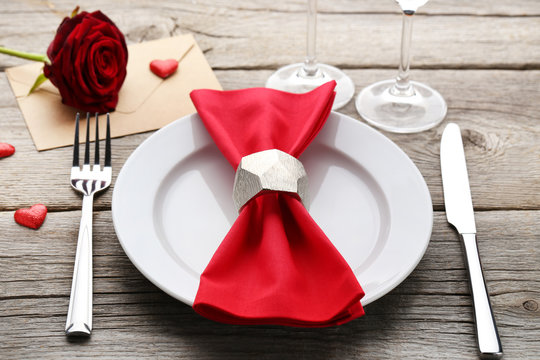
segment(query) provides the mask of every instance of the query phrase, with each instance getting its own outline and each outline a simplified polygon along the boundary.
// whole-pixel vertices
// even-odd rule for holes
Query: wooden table
[[[114,232],[110,213],[112,188],[96,200],[94,216],[94,331],[90,339],[67,340],[64,331],[82,199],[68,185],[72,148],[36,152],[3,70],[25,61],[0,55],[0,140],[15,145],[16,155],[0,160],[0,359],[69,359],[76,358],[153,359],[157,358],[212,359],[477,359],[472,309],[467,276],[457,235],[445,219],[439,161],[439,143],[445,123],[458,122],[463,132],[477,222],[479,248],[506,359],[531,359],[540,357],[540,258],[538,250],[540,237],[540,3],[536,0],[497,1],[433,0],[415,17],[412,53],[413,79],[426,82],[441,92],[450,107],[443,125],[419,134],[401,135],[385,133],[413,159],[427,181],[433,200],[435,218],[430,247],[415,271],[396,289],[366,308],[367,316],[342,326],[323,329],[302,329],[267,326],[228,326],[206,320],[150,283],[133,266],[121,248]],[[78,1],[84,10],[100,9],[111,17],[132,43],[184,33],[193,33],[225,89],[261,86],[276,67],[302,60],[305,47],[305,0],[244,1],[181,0],[121,1]],[[393,1],[321,0],[317,45],[320,60],[338,66],[351,76],[358,90],[375,81],[395,76],[398,59],[401,19]],[[62,17],[71,12],[74,1],[0,1],[0,45],[28,51],[45,52]],[[36,232],[14,223],[13,210],[37,203],[46,204],[50,212],[43,227]],[[114,178],[134,149],[152,133],[113,139]],[[340,111],[361,121],[352,102]]]

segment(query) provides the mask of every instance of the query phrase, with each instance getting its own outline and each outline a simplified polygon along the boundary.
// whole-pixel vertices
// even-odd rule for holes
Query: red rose
[[[125,79],[128,54],[124,36],[112,21],[100,11],[91,13],[83,12],[71,18],[66,17],[60,25],[53,41],[49,46],[47,52],[50,63],[44,65],[44,74],[58,89],[61,95],[63,103],[85,111],[102,113],[114,110],[118,101],[118,93]]]

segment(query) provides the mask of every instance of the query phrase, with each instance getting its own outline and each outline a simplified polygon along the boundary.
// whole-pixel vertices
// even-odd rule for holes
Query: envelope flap
[[[122,87],[122,94],[117,105],[116,110],[123,113],[131,113],[138,109],[165,80],[157,76],[150,71],[149,65],[152,60],[159,59],[180,59],[189,51],[193,48],[195,41],[192,35],[189,34],[170,38],[166,38],[137,44],[137,46],[130,46],[127,68],[127,76]],[[43,68],[43,63],[33,63],[6,69],[6,73],[11,82],[13,91],[17,98],[26,96]],[[51,82],[47,81],[40,86],[36,91],[44,91],[59,96],[59,92]],[[135,76],[129,76],[132,74],[138,74]]]
[[[185,53],[191,50],[195,42],[192,34],[179,36],[151,41],[138,44],[138,46],[129,48],[128,62],[127,67],[127,76],[122,88],[123,93],[119,100],[116,109],[118,112],[129,113],[135,111],[165,80],[157,76],[150,71],[149,65],[152,60],[161,59],[161,60],[172,59],[178,60],[183,57]],[[131,74],[137,74],[137,76],[128,76]]]
[[[111,136],[116,137],[158,129],[183,116],[196,111],[188,94],[194,89],[204,88],[221,90],[220,84],[192,35],[185,35],[171,38],[129,45],[129,62],[126,80],[119,93],[119,102],[116,111],[111,113]],[[28,92],[43,67],[43,63],[32,63],[7,69],[6,74],[37,150],[44,150],[73,144],[74,122],[77,109],[62,104],[58,90],[48,81],[42,84],[35,92],[28,96]],[[157,58],[165,59],[172,58],[181,59],[178,71],[164,81],[149,70],[149,62]],[[100,123],[100,129],[105,129],[105,125]],[[105,117],[101,117],[100,121],[104,121]],[[93,140],[93,133],[89,136]]]

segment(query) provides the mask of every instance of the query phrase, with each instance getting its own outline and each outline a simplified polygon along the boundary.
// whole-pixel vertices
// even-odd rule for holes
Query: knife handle
[[[460,234],[463,241],[470,282],[477,335],[478,345],[481,359],[501,359],[503,354],[502,347],[497,329],[490,302],[482,270],[476,239],[476,234]]]

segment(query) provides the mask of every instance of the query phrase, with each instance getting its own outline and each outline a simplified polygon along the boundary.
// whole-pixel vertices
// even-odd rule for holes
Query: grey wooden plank
[[[0,297],[17,298],[31,296],[38,290],[39,295],[50,297],[65,296],[70,286],[80,215],[80,211],[49,213],[41,229],[34,231],[18,225],[13,221],[13,212],[0,212],[1,253],[3,258],[0,281],[10,280],[1,290]],[[499,212],[477,212],[480,251],[488,257],[483,259],[484,265],[489,271],[489,280],[502,283],[504,288],[494,287],[495,294],[505,296],[504,291],[526,294],[533,289],[523,289],[523,282],[538,283],[540,279],[539,255],[534,247],[535,240],[539,240],[540,226],[536,218],[538,211],[521,211]],[[444,213],[437,212],[432,238],[433,242],[426,255],[429,261],[424,261],[420,268],[426,271],[412,276],[422,286],[414,289],[404,288],[405,292],[428,294],[439,293],[448,295],[467,293],[466,285],[460,283],[466,276],[461,257],[462,252],[456,235],[445,220]],[[126,279],[134,291],[143,291],[148,285],[141,278],[125,256],[114,234],[110,210],[95,212],[94,233],[95,276],[104,280],[96,285],[96,291],[113,294],[127,292],[127,289],[117,289],[112,285],[120,279]],[[443,247],[443,254],[438,254],[434,244]],[[30,287],[25,285],[29,279],[36,283]],[[506,214],[510,214],[507,220],[502,220]],[[521,260],[514,263],[516,256]]]
[[[306,0],[269,1],[265,0],[238,0],[233,2],[226,0],[161,0],[150,3],[143,0],[131,0],[129,6],[143,8],[160,8],[164,10],[180,10],[194,13],[211,12],[217,12],[223,14],[240,14],[245,11],[303,13],[306,9]],[[540,5],[534,0],[498,1],[480,0],[472,2],[465,0],[455,0],[450,2],[442,0],[432,0],[420,8],[419,14],[469,15],[474,16],[536,16],[540,14]],[[396,13],[399,9],[395,2],[389,1],[349,0],[334,0],[332,1],[318,1],[319,13],[351,14],[356,13]],[[69,0],[57,0],[53,2],[48,1],[40,2],[16,1],[0,3],[0,9],[5,15],[23,12],[32,12],[51,13],[60,16],[71,13],[74,6]],[[128,3],[114,2],[103,0],[80,0],[81,9],[91,11],[98,9],[109,11],[126,6]]]
[[[11,358],[27,358],[32,354],[43,359],[80,356],[126,359],[136,357],[141,359],[162,358],[208,359],[221,358],[249,359],[254,357],[270,359],[303,357],[313,359],[344,358],[382,358],[428,359],[437,354],[438,359],[475,359],[476,353],[471,303],[468,291],[467,276],[457,235],[445,221],[444,213],[436,212],[431,243],[422,261],[408,279],[389,294],[367,307],[365,317],[343,326],[326,329],[297,329],[269,326],[231,326],[218,324],[199,317],[188,307],[164,294],[141,275],[125,256],[114,235],[109,211],[95,212],[94,235],[95,293],[94,297],[95,331],[88,342],[68,342],[62,332],[68,300],[79,211],[50,213],[41,230],[35,231],[21,227],[14,223],[9,212],[0,213],[0,315],[0,352]],[[538,303],[540,299],[540,260],[537,248],[539,230],[538,211],[490,211],[477,214],[480,249],[493,306],[507,359],[529,359],[540,350],[540,344],[536,341],[540,335]]]
[[[187,32],[193,33],[206,54],[212,67],[223,69],[256,68],[272,68],[302,60],[305,53],[306,19],[300,12],[251,10],[243,7],[239,10],[234,6],[197,5],[168,2],[161,6],[144,4],[133,6],[129,3],[122,4],[112,3],[101,7],[117,24],[131,43],[154,39]],[[518,69],[539,67],[540,43],[540,16],[525,17],[444,15],[434,14],[415,18],[412,55],[414,66],[426,68],[504,68]],[[319,57],[322,61],[348,68],[367,67],[392,67],[397,63],[401,28],[401,20],[398,12],[378,13],[349,13],[343,12],[323,12],[319,17],[317,42]],[[45,52],[59,22],[59,8],[55,7],[55,12],[49,11],[41,5],[33,7],[14,4],[14,9],[2,23],[0,42],[3,46],[36,52]],[[0,69],[22,63],[22,60],[1,56]],[[7,12],[11,2],[3,2]],[[388,0],[389,9],[393,9],[395,4]],[[73,8],[71,2],[60,8]],[[33,23],[32,28],[28,28],[27,23]]]
[[[449,1],[439,0],[431,0],[419,10],[418,14],[470,15],[481,16],[534,16],[540,14],[540,5],[533,0],[521,0],[509,3],[501,1],[492,1],[482,0],[473,2],[462,0]],[[303,13],[306,9],[306,0],[297,0],[270,2],[265,0],[245,1],[238,1],[232,2],[225,0],[211,1],[213,0],[199,1],[195,3],[171,1],[162,1],[163,7],[188,9],[195,11],[200,10],[201,5],[208,6],[211,10],[233,12],[247,10],[266,12],[270,11]],[[318,1],[319,13],[326,13],[348,14],[355,13],[397,13],[399,9],[395,2],[389,1],[347,0],[334,0],[332,1]]]
[[[367,307],[367,316],[341,327],[326,329],[294,329],[268,326],[244,327],[217,324],[195,315],[190,308],[164,294],[137,271],[121,249],[112,230],[110,207],[111,190],[96,200],[95,219],[95,331],[91,339],[68,341],[63,334],[80,211],[62,211],[80,208],[80,198],[66,185],[71,155],[70,148],[36,153],[3,73],[0,73],[0,141],[12,142],[18,148],[15,157],[0,160],[0,341],[1,359],[56,358],[154,359],[159,358],[202,359],[364,358],[375,359],[477,359],[467,278],[456,234],[445,221],[444,212],[436,212],[432,241],[424,258],[409,278],[391,293]],[[458,122],[463,130],[474,202],[477,212],[480,250],[507,359],[532,359],[540,352],[539,338],[540,264],[537,247],[540,231],[538,220],[540,197],[540,129],[537,103],[539,71],[500,71],[492,69],[538,69],[540,54],[540,4],[537,0],[497,1],[431,0],[416,18],[413,42],[413,68],[462,70],[413,71],[413,78],[430,83],[449,101],[448,121]],[[214,69],[232,69],[216,73],[226,89],[261,86],[275,67],[303,59],[305,36],[305,0],[274,1],[172,0],[113,2],[99,0],[78,2],[86,10],[102,9],[122,28],[130,43],[193,31]],[[321,60],[344,67],[357,86],[357,90],[374,81],[392,76],[397,62],[400,20],[393,1],[340,0],[320,2],[318,46]],[[73,3],[67,0],[0,2],[0,44],[38,53],[45,50],[61,18],[72,11]],[[415,161],[429,185],[435,209],[443,209],[438,157],[441,126],[419,135],[388,135]],[[33,231],[14,224],[13,209],[43,201],[52,210],[41,230]],[[145,133],[113,140],[115,175],[134,148],[151,134]],[[24,62],[0,55],[0,69]],[[358,119],[352,102],[342,112]],[[532,209],[536,210],[501,211],[505,209]]]
[[[476,209],[539,209],[540,202],[540,121],[537,103],[539,92],[540,71],[430,70],[413,70],[412,77],[430,84],[442,93],[449,105],[448,117],[442,125],[432,130],[417,134],[403,135],[384,133],[404,150],[418,166],[429,187],[435,208],[443,209],[442,186],[439,163],[439,142],[445,123],[452,121],[462,126],[474,203]],[[41,202],[55,210],[80,209],[80,198],[68,185],[69,168],[71,163],[71,148],[66,148],[36,153],[4,74],[0,74],[0,140],[12,143],[18,149],[14,156],[0,160],[1,181],[0,192],[0,210],[11,210]],[[217,76],[226,90],[263,85],[271,71],[216,71]],[[151,133],[145,133],[113,140],[113,182],[125,161],[132,152]],[[357,86],[357,90],[373,82],[394,76],[395,70],[346,70]],[[96,208],[101,209],[110,207],[112,188],[96,199]],[[340,111],[354,118],[359,119],[352,101]]]

